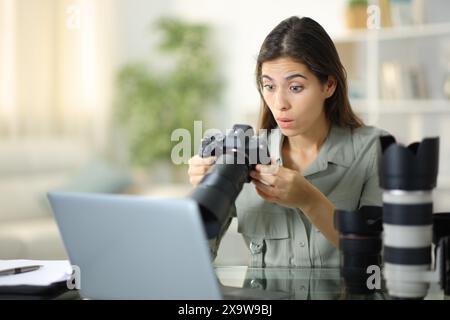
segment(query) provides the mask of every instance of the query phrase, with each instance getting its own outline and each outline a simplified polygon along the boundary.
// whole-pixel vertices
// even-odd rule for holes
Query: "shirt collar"
[[[305,170],[304,175],[310,175],[327,169],[329,163],[331,163],[345,167],[350,167],[350,166],[354,160],[355,156],[353,148],[351,129],[332,125],[329,133],[324,143],[321,148],[317,157],[313,163]],[[275,159],[279,165],[283,165],[281,149],[285,137],[281,132],[281,131],[278,127],[272,131],[270,135],[269,145],[271,157]]]

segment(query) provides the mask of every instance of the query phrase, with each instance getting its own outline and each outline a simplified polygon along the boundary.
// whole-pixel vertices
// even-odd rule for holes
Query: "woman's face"
[[[274,60],[262,63],[262,75],[260,80],[262,84],[263,98],[270,109],[279,127],[284,135],[290,137],[306,133],[316,124],[325,123],[324,101],[333,94],[335,87],[335,81],[331,80],[324,84],[321,84],[318,78],[310,71],[306,65],[297,62],[290,58],[281,58]]]

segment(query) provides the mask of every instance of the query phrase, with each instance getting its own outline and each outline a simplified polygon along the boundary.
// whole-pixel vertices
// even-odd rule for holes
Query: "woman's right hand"
[[[197,155],[193,157],[188,161],[189,166],[188,173],[190,179],[190,183],[195,187],[202,180],[204,176],[207,172],[213,165],[215,161],[215,157],[202,158],[198,155]]]

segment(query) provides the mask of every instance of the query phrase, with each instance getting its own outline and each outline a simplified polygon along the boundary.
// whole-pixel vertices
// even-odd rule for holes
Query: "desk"
[[[231,266],[229,267],[216,267],[215,270],[219,281],[223,286],[256,290],[262,290],[269,298],[271,293],[284,293],[286,298],[292,300],[389,300],[390,298],[383,289],[373,293],[359,294],[352,293],[346,290],[344,282],[340,276],[340,270],[337,268],[252,268],[245,266]],[[77,290],[63,292],[56,295],[44,297],[13,295],[15,296],[0,295],[0,299],[50,299],[67,300],[80,299]],[[439,300],[448,299],[437,284],[431,285],[425,300]],[[258,294],[257,297],[264,297],[264,294]]]
[[[241,288],[248,288],[264,290],[270,292],[282,292],[287,293],[288,299],[301,300],[390,300],[383,283],[382,288],[376,292],[356,293],[347,290],[344,282],[340,275],[340,268],[251,268],[244,266],[232,266],[230,267],[215,267],[218,278],[222,285]],[[424,300],[441,300],[445,299],[443,292],[438,284],[432,284]]]

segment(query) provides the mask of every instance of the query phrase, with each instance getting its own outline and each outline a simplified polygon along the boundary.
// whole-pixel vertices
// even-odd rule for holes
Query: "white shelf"
[[[436,189],[441,190],[446,190],[450,189],[450,177],[442,177],[438,176],[437,182],[437,186]],[[450,211],[450,208],[449,209]]]
[[[372,112],[375,112],[383,114],[432,114],[441,113],[450,115],[450,100],[439,99],[421,100],[386,100],[370,101],[362,99],[354,99],[350,101],[354,111],[358,113],[364,114]]]
[[[393,40],[409,38],[416,38],[433,36],[448,35],[450,36],[450,23],[438,23],[440,24],[435,24],[395,27],[369,30],[365,29],[357,30],[350,30],[344,33],[332,37],[335,43],[343,43],[367,41],[374,38],[380,41],[385,40]]]

